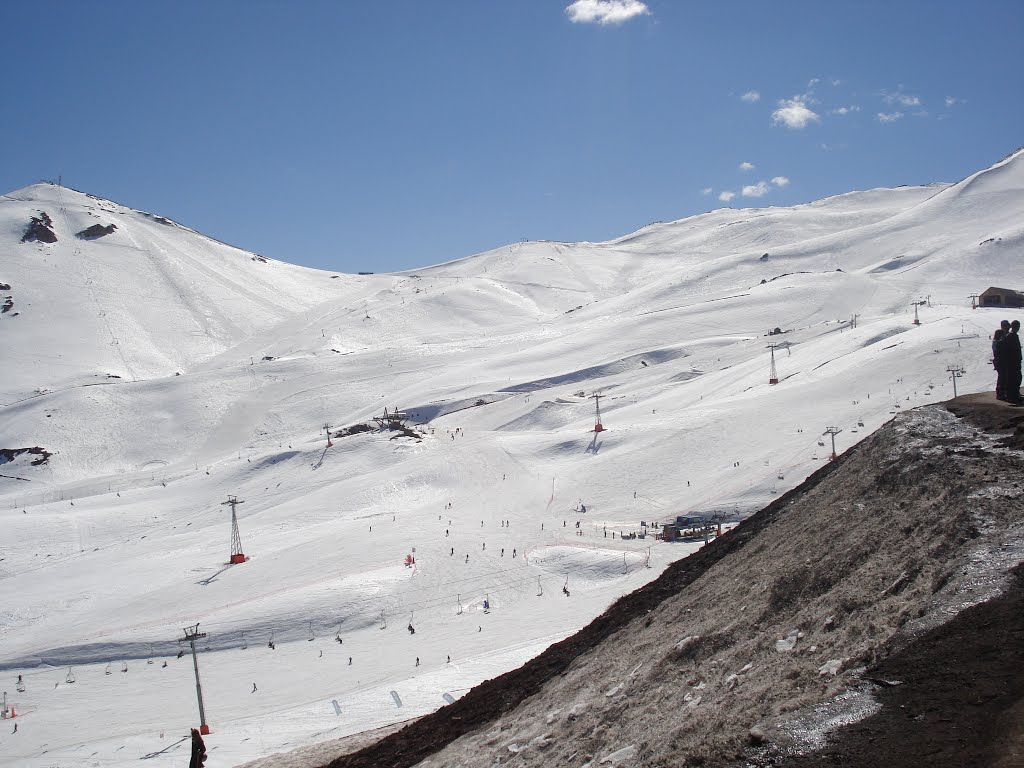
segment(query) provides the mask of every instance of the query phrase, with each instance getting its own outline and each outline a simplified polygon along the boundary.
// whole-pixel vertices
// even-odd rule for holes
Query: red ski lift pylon
[[[602,395],[598,393],[596,393],[591,396],[595,401],[596,413],[594,430],[593,428],[592,432],[599,433],[605,430],[602,423],[599,402]]]
[[[331,440],[330,431],[330,427],[329,423],[325,423],[324,427],[327,437],[327,448],[333,447],[333,443]]]
[[[245,502],[238,500],[236,496],[228,495],[228,501],[222,503],[222,505],[231,505],[231,511],[232,528],[231,537],[231,551],[229,559],[229,564],[239,564],[243,563],[248,559],[242,550],[236,512],[236,505]]]

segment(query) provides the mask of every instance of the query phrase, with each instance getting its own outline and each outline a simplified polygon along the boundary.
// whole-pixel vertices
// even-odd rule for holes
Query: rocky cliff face
[[[53,229],[53,223],[49,215],[44,211],[40,211],[38,216],[31,217],[28,225],[21,239],[21,243],[32,242],[54,243],[58,239]]]
[[[334,759],[330,766],[586,766],[775,765],[811,755],[832,743],[828,764],[843,763],[843,734],[827,735],[846,722],[875,723],[878,739],[858,746],[861,765],[875,745],[880,765],[912,764],[922,752],[892,750],[883,733],[888,726],[892,742],[906,738],[906,712],[883,703],[911,692],[919,698],[918,742],[933,748],[936,764],[953,764],[973,748],[982,757],[1013,742],[1013,732],[991,733],[999,719],[983,706],[1003,708],[1023,692],[1021,666],[1005,656],[1021,653],[1020,627],[1005,619],[981,637],[991,652],[960,654],[966,698],[972,681],[998,677],[997,689],[964,714],[962,702],[938,691],[943,665],[935,638],[973,615],[978,617],[1021,591],[1013,570],[1024,558],[1023,456],[986,428],[1012,429],[1023,417],[986,395],[972,395],[953,403],[964,419],[940,405],[906,412],[797,488],[697,554],[672,566],[658,581],[619,601],[590,625],[518,670],[483,684],[453,704],[360,751]],[[909,681],[885,678],[885,666],[898,658]],[[946,646],[962,649],[969,638]]]

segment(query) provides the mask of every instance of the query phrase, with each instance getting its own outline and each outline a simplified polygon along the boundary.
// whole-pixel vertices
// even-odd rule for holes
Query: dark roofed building
[[[1024,307],[1024,293],[1010,289],[994,287],[990,287],[979,295],[979,304],[983,307],[1003,307],[1020,308]]]

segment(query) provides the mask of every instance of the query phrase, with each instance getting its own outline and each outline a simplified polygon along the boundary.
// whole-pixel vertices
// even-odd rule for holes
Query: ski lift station
[[[664,541],[669,542],[690,539],[704,538],[706,534],[720,535],[721,531],[720,526],[708,521],[703,515],[680,515],[672,522],[664,524],[662,528],[661,537]]]

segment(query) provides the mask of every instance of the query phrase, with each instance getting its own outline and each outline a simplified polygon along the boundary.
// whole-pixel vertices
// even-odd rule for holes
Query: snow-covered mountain
[[[221,760],[230,762],[388,724],[432,710],[481,680],[517,666],[698,546],[619,537],[687,512],[748,513],[808,476],[832,451],[824,428],[835,425],[840,452],[904,408],[951,397],[950,365],[964,368],[958,391],[983,390],[992,385],[988,337],[1003,313],[971,308],[969,296],[993,285],[1015,288],[1024,283],[1024,151],[957,183],[855,192],[792,208],[726,209],[663,224],[604,243],[526,242],[408,273],[354,276],[301,268],[233,248],[166,219],[46,183],[0,197],[0,461],[0,584],[0,668],[25,675],[26,691],[15,696],[25,714],[17,743],[0,733],[0,762],[82,764],[124,762],[168,748],[153,760],[171,765],[181,754],[169,745],[196,719],[191,665],[175,658],[182,627],[200,622],[211,651],[201,655],[207,712]],[[324,432],[368,423],[386,407],[406,409],[419,434],[354,430],[326,449]],[[230,540],[226,495],[236,494],[245,564],[227,568]],[[778,385],[769,385],[769,344],[775,344]],[[596,392],[607,432],[593,433]]]

